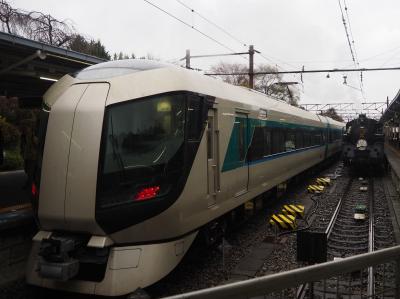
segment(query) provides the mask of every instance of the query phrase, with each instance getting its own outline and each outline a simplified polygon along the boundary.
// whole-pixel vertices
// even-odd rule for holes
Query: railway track
[[[372,177],[368,179],[360,179],[348,178],[335,210],[325,230],[328,239],[327,246],[328,260],[339,259],[388,247],[394,244],[392,225],[389,218],[388,204],[384,192],[382,179]],[[311,284],[307,285],[307,291],[299,292],[296,298],[394,298],[394,265],[388,264],[362,270]],[[364,220],[361,213],[364,209],[366,216]],[[327,219],[319,224],[328,223]],[[356,213],[359,219],[355,219]]]

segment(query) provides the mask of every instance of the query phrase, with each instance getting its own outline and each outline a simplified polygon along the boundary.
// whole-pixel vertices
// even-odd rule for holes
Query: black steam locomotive
[[[342,151],[344,163],[358,168],[367,167],[377,167],[384,166],[386,162],[384,152],[384,137],[382,124],[375,120],[370,118],[367,118],[365,114],[360,114],[358,118],[351,121],[346,124],[345,132],[343,135],[343,151]]]

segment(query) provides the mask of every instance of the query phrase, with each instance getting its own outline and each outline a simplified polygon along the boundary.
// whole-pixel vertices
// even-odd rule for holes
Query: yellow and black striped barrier
[[[320,185],[325,186],[329,186],[331,182],[330,178],[317,178],[316,181],[317,184]]]
[[[292,215],[277,214],[273,214],[270,219],[269,222],[271,225],[276,226],[282,229],[296,229],[297,225],[296,221],[296,217]]]
[[[303,205],[297,205],[292,204],[288,205],[283,205],[282,213],[286,215],[291,215],[295,217],[297,216],[301,218],[305,217],[304,216],[304,212],[305,210]]]
[[[316,185],[309,185],[307,188],[308,192],[311,193],[322,193],[325,187],[324,186]]]

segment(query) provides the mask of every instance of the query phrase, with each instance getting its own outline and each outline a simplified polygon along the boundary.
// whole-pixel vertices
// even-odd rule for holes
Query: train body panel
[[[144,61],[132,62],[110,62],[103,70],[101,65],[91,67],[72,77],[68,75],[47,92],[45,102],[50,110],[43,156],[38,213],[42,231],[54,232],[49,238],[35,238],[27,274],[28,282],[42,286],[103,295],[120,295],[154,283],[174,268],[187,250],[198,230],[253,198],[330,157],[340,151],[340,134],[343,124],[318,116],[244,88],[232,86],[190,71],[155,64],[148,67]],[[95,254],[96,263],[104,265],[104,278],[93,283],[93,278],[73,280],[83,275],[76,265],[96,268],[85,260],[89,254]],[[124,259],[135,259],[137,250],[141,250],[140,262],[129,270],[115,269],[111,266],[118,251],[127,250]],[[47,248],[69,248],[66,261],[60,264]],[[93,235],[109,241],[100,246],[88,246]],[[55,268],[61,273],[73,273],[61,283],[58,275],[48,269]],[[167,259],[158,270],[155,263],[157,257]],[[182,248],[182,256],[173,256],[172,248]],[[107,255],[100,258],[97,250],[107,250]],[[129,71],[135,64],[139,70]]]

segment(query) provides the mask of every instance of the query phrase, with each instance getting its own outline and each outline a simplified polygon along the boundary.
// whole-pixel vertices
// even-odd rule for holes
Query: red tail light
[[[31,193],[33,197],[37,197],[38,193],[37,187],[36,187],[35,183],[32,183],[31,188]]]
[[[134,200],[139,201],[147,200],[152,198],[156,197],[159,192],[160,188],[159,186],[154,186],[152,187],[144,188],[137,193],[134,198]]]

